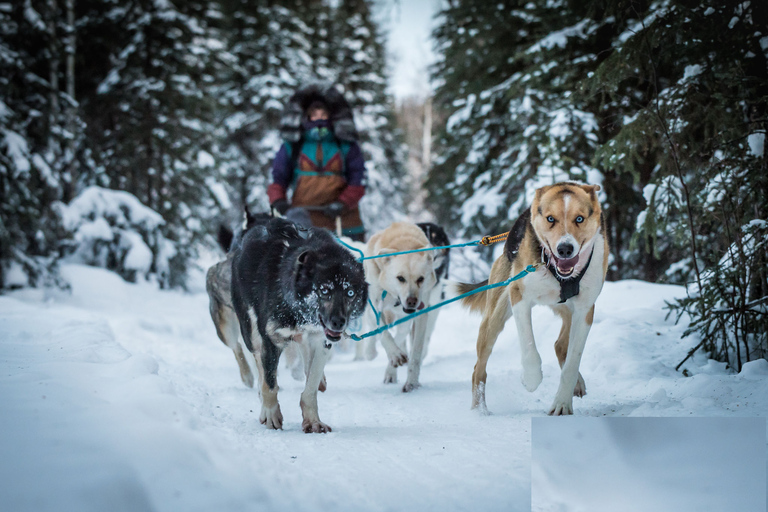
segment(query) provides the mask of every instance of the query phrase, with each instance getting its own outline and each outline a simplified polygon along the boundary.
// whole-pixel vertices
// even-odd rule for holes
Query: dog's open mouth
[[[336,342],[340,340],[341,338],[342,332],[338,331],[334,331],[330,329],[326,328],[324,328],[324,332],[326,337],[329,341]]]
[[[403,311],[407,314],[411,314],[417,311],[417,310],[421,310],[425,308],[425,306],[424,302],[420,302],[420,304],[416,307],[418,308],[411,308],[403,307]]]
[[[323,321],[321,317],[320,319],[321,326],[324,328],[324,333],[327,340],[333,342],[337,342],[340,340],[343,333],[342,331],[335,331],[327,327]]]
[[[568,277],[572,275],[575,267],[579,261],[579,254],[571,258],[565,259],[560,259],[553,255],[552,254],[552,259],[554,260],[557,272],[561,277]]]

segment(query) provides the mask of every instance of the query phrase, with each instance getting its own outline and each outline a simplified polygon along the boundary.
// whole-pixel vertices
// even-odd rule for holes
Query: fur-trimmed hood
[[[326,104],[329,110],[329,118],[332,124],[334,134],[338,139],[353,142],[358,141],[358,134],[354,122],[351,108],[340,92],[333,86],[325,88],[319,85],[311,85],[293,94],[284,109],[280,124],[280,133],[282,138],[289,142],[298,142],[301,138],[303,130],[302,120],[308,107],[315,101],[320,101]]]

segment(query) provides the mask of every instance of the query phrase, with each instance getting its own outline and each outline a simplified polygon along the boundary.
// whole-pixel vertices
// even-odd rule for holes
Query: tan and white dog
[[[600,185],[588,185],[572,182],[563,182],[537,189],[530,208],[517,221],[510,232],[503,254],[493,264],[489,280],[478,284],[458,284],[458,293],[464,293],[486,284],[504,281],[522,271],[529,265],[544,263],[535,272],[504,287],[499,287],[472,295],[462,300],[465,305],[483,314],[477,341],[477,358],[472,380],[472,407],[487,413],[485,397],[486,365],[497,338],[509,318],[514,315],[520,343],[523,370],[522,381],[528,391],[534,391],[542,381],[541,359],[536,347],[532,329],[531,310],[534,305],[548,305],[562,320],[562,326],[555,344],[555,351],[562,369],[559,386],[553,403],[549,411],[550,416],[573,414],[572,397],[586,395],[586,385],[579,371],[579,365],[594,315],[594,305],[603,285],[608,263],[609,247],[597,194]]]
[[[367,323],[374,326],[388,324],[430,305],[437,282],[435,268],[443,262],[436,260],[431,252],[422,252],[365,260],[364,264],[366,279],[369,284],[369,297],[379,317],[377,322],[373,310],[369,307],[366,311]],[[426,352],[430,330],[429,315],[435,316],[438,312],[430,312],[395,327],[395,337],[388,331],[381,333],[381,343],[388,356],[388,364],[385,374],[384,383],[397,383],[397,367],[408,363],[407,378],[402,390],[408,393],[419,386],[419,376],[421,363]],[[380,255],[429,247],[431,242],[417,225],[403,222],[396,222],[370,238],[365,251],[365,256]],[[411,341],[410,356],[406,354],[405,342],[409,332]]]

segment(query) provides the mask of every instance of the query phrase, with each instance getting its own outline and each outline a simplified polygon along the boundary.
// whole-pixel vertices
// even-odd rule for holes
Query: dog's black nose
[[[346,322],[345,318],[340,315],[332,315],[329,319],[328,326],[330,329],[338,332],[342,331],[345,326]]]
[[[410,309],[415,309],[418,304],[418,298],[416,297],[408,297],[405,302],[407,308]]]
[[[570,243],[566,242],[558,245],[557,248],[558,256],[562,259],[568,259],[572,257],[574,252],[574,246]]]

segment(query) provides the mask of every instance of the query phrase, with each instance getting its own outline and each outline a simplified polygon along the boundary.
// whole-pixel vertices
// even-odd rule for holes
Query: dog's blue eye
[[[400,283],[405,283],[406,281],[404,277],[402,276],[397,276],[398,281],[402,282]]]
[[[328,288],[320,288],[320,291],[322,295],[327,295],[329,292]]]
[[[584,217],[582,216],[578,216],[575,220],[576,223],[579,224],[583,222],[584,221]]]
[[[350,297],[353,297],[355,295],[354,291],[350,289],[350,290],[347,291],[347,295]]]
[[[548,216],[546,220],[551,223],[554,223],[555,221],[554,217],[552,216]]]

